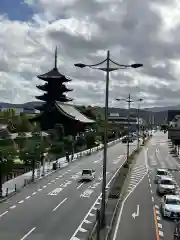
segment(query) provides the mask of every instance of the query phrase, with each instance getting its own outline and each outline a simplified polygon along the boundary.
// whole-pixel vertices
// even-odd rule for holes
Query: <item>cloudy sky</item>
[[[110,50],[112,60],[122,64],[143,63],[144,67],[140,69],[129,69],[116,71],[111,73],[109,102],[111,106],[125,106],[125,102],[116,102],[114,98],[126,98],[130,92],[133,99],[144,98],[144,106],[156,106],[175,105],[180,103],[180,35],[180,0],[174,0],[28,0],[24,1],[18,0],[0,0],[0,101],[16,103],[22,103],[35,100],[35,96],[42,94],[36,89],[36,85],[43,83],[36,76],[46,72],[52,68],[54,63],[54,48],[58,46],[58,65],[60,72],[73,79],[69,86],[75,90],[69,95],[74,99],[74,103],[89,105],[104,105],[105,76],[103,72],[86,68],[80,69],[74,67],[74,63],[81,62],[89,64],[97,63],[106,58],[106,50]]]

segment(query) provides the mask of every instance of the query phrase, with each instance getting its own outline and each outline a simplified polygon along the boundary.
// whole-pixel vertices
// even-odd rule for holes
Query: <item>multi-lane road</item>
[[[151,140],[141,153],[138,158],[135,165],[132,170],[132,174],[128,183],[127,188],[126,196],[119,211],[115,226],[114,225],[112,240],[130,240],[135,239],[158,240],[163,239],[168,240],[173,239],[174,226],[174,222],[172,220],[162,219],[160,207],[161,201],[161,197],[158,196],[156,192],[156,185],[154,181],[156,170],[158,168],[164,168],[179,171],[170,171],[171,177],[175,180],[178,190],[180,189],[180,160],[172,156],[171,151],[171,145],[166,134],[157,131]]]
[[[7,201],[0,204],[0,240],[22,240],[26,239],[31,240],[47,240],[51,239],[56,240],[73,240],[84,239],[84,235],[91,226],[92,223],[95,218],[95,210],[100,205],[101,196],[100,198],[102,175],[102,151],[81,159],[71,164],[65,169],[58,171],[36,183],[30,185],[19,193]],[[107,178],[107,182],[109,182],[117,170],[123,163],[126,150],[126,146],[120,143],[108,148]],[[78,180],[81,174],[81,170],[85,168],[94,168],[96,171],[96,177],[94,181],[89,183],[80,183]],[[131,151],[136,148],[136,141],[131,146]]]

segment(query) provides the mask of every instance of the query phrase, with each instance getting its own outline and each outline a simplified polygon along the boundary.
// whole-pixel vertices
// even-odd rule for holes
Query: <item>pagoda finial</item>
[[[55,52],[55,63],[54,68],[57,69],[57,47],[56,45]]]

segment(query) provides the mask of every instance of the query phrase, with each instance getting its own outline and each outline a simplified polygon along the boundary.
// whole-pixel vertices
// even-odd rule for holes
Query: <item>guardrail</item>
[[[10,197],[14,194],[18,192],[24,187],[31,183],[32,181],[32,171],[31,171],[17,177],[10,180],[4,183],[3,186],[2,191],[3,189],[2,196],[3,197]],[[45,166],[35,169],[35,179],[36,181],[41,179],[56,171],[56,170],[52,170],[53,168],[53,164],[56,163],[57,163],[57,170],[58,170],[68,166],[69,164],[71,164],[66,161],[66,157],[62,157],[54,161],[46,163]],[[90,156],[90,155],[95,153],[103,149],[103,144],[100,144],[99,146],[89,149],[74,154],[74,159],[71,161],[74,162],[79,159],[86,156]],[[116,144],[121,141],[122,138],[119,138],[108,143],[108,147],[112,146]],[[71,160],[72,155],[70,155],[69,157]]]

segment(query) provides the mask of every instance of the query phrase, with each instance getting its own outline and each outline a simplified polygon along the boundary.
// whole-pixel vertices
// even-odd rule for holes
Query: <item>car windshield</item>
[[[170,180],[161,180],[161,182],[160,183],[164,185],[173,185],[173,182]]]
[[[176,205],[180,205],[180,200],[176,199],[166,199],[166,204]]]
[[[82,173],[82,175],[87,174],[91,174],[91,170],[83,170]]]
[[[157,171],[157,175],[167,175],[167,172],[163,171]]]

